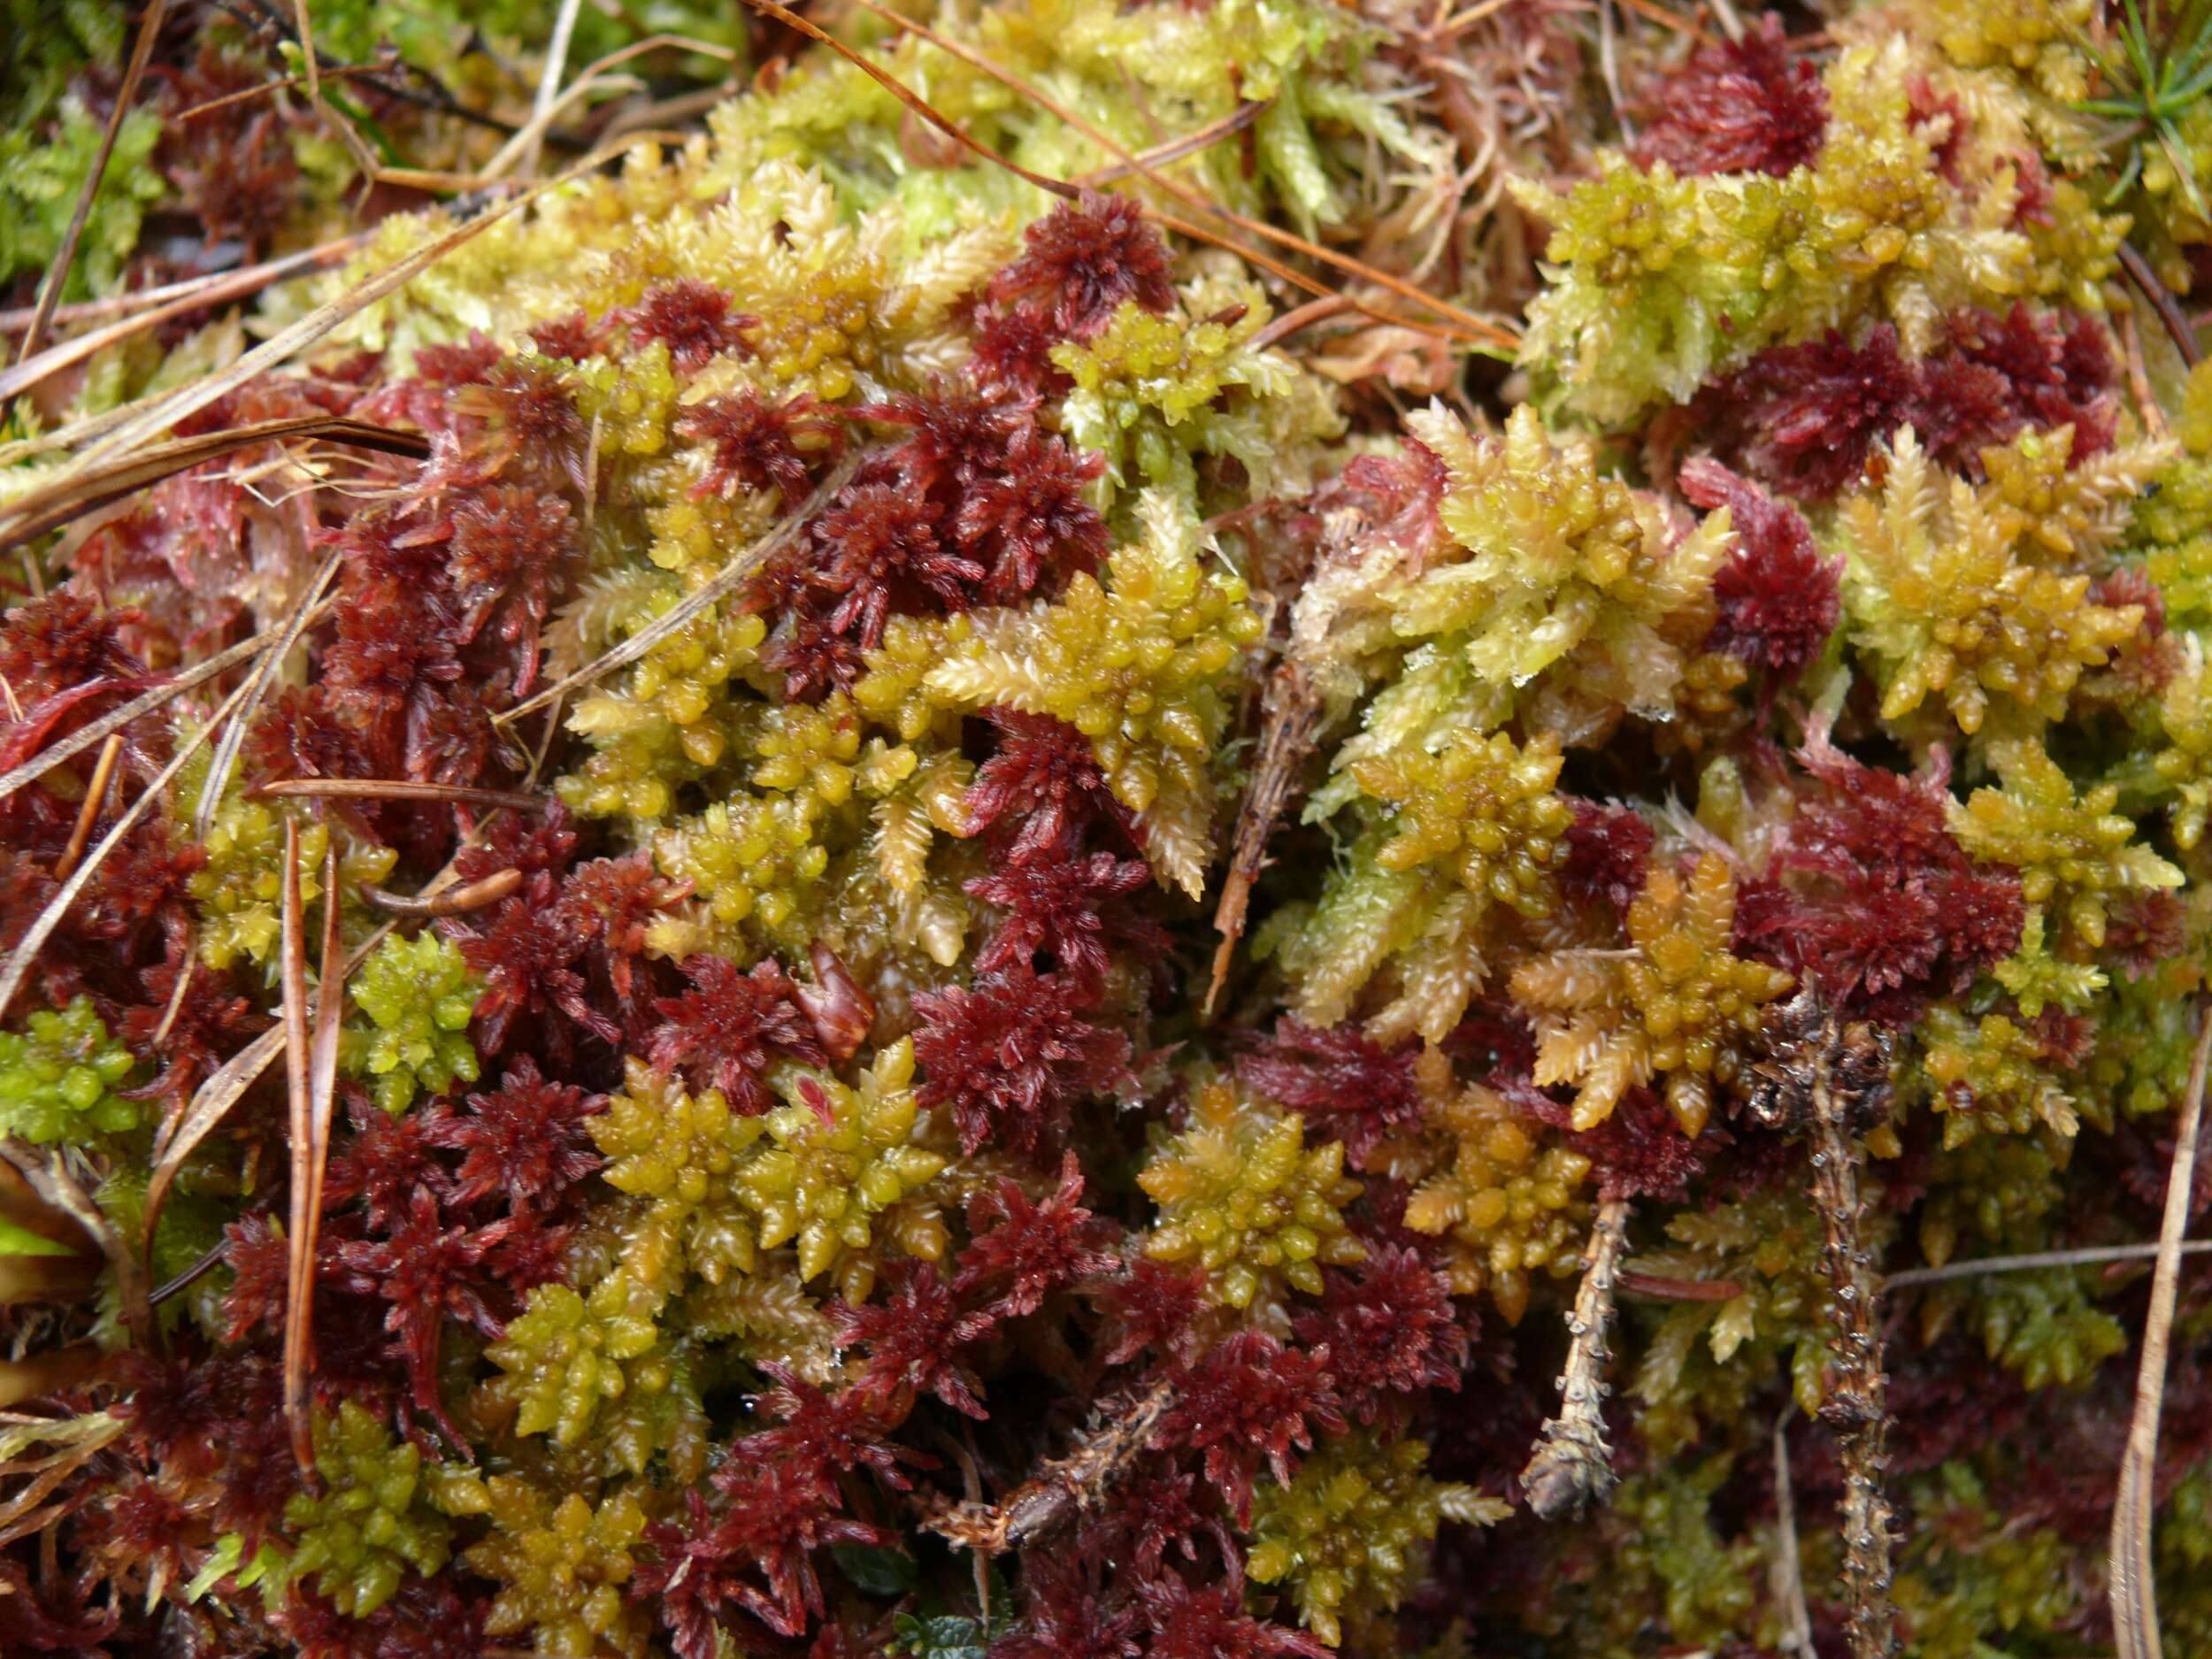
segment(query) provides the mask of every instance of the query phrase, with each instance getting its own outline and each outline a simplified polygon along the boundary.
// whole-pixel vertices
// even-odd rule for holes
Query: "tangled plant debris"
[[[2212,1020],[2212,384],[2193,327],[2212,288],[2212,9],[2199,0],[1882,0],[1757,16],[1682,0],[1249,0],[712,6],[6,3],[0,113],[0,1653],[219,1659],[1274,1658],[1349,1655],[2027,1659],[2212,1651],[2212,1280],[2193,1240],[2212,1196],[2198,1141]]]

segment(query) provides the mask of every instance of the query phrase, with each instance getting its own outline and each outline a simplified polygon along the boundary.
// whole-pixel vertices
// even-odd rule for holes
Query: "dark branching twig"
[[[1770,1127],[1801,1131],[1809,1141],[1812,1197],[1823,1226],[1833,1366],[1822,1415],[1835,1431],[1845,1486],[1841,1504],[1847,1636],[1854,1659],[1886,1659],[1896,1651],[1892,1583],[1892,1510],[1884,1489],[1889,1417],[1878,1308],[1880,1284],[1872,1254],[1863,1243],[1859,1137],[1881,1120],[1888,1107],[1888,1051],[1886,1041],[1872,1026],[1841,1022],[1809,986],[1780,1010],[1767,1030],[1770,1057],[1756,1065],[1750,1109]]]

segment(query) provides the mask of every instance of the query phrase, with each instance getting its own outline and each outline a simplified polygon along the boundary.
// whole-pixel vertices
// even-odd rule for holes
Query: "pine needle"
[[[295,1458],[304,1479],[315,1479],[308,1379],[313,1363],[312,1314],[323,1192],[327,1164],[345,962],[339,919],[342,910],[335,845],[326,848],[323,874],[324,918],[318,1001],[310,1040],[298,825],[286,821],[281,959],[284,1041],[287,1051],[291,1156],[287,1305],[283,1354],[283,1398]]]
[[[418,434],[339,416],[318,415],[272,420],[160,443],[105,465],[70,469],[0,508],[0,552],[27,542],[74,519],[173,475],[237,450],[264,443],[311,439],[421,459],[429,454],[427,440]]]
[[[124,743],[119,732],[109,734],[96,765],[70,839],[52,868],[55,879],[65,881],[82,856],[110,790],[115,768]]]
[[[2134,288],[2158,317],[2186,366],[2193,370],[2203,359],[2193,326],[2175,298],[2142,255],[2132,244],[2122,240],[2117,250],[2122,268]]]
[[[2167,1377],[2169,1348],[2178,1288],[2182,1236],[2187,1225],[2193,1191],[2194,1165],[2203,1110],[2208,1058],[2212,1058],[2212,1008],[2199,1002],[2200,1030],[2168,1179],[2160,1243],[2144,1329],[2133,1416],[2119,1476],[2110,1541],[2109,1604],[2118,1659],[2162,1659],[2152,1550],[2159,1429]]]
[[[530,811],[544,810],[550,803],[542,795],[426,781],[401,780],[296,779],[261,783],[250,792],[258,796],[293,798],[331,798],[380,801],[398,800],[457,803]]]
[[[1238,229],[1368,281],[1435,313],[1471,342],[1509,350],[1517,346],[1517,336],[1492,319],[1480,318],[1409,282],[1279,227],[1224,208],[1202,193],[1147,165],[1098,127],[979,51],[871,0],[855,0],[863,9],[981,71],[1056,117],[1176,199]],[[1250,249],[1156,210],[1150,210],[1160,223],[1194,239],[1214,242],[1320,297],[1340,297],[1334,291],[1254,252]],[[1430,326],[1356,299],[1349,302],[1378,320],[1430,333]],[[783,12],[770,0],[746,0],[759,9]],[[872,65],[862,65],[888,86],[890,79]],[[1065,197],[1071,187],[1057,184],[1045,187]]]
[[[359,890],[365,898],[381,910],[403,918],[426,919],[471,912],[494,903],[517,891],[523,880],[521,870],[511,868],[494,872],[472,883],[435,895],[404,895],[365,884]]]

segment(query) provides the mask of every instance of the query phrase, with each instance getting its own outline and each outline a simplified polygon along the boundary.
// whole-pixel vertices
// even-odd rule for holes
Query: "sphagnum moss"
[[[44,498],[96,507],[0,560],[0,938],[15,991],[0,1028],[1,1239],[8,1277],[0,1652],[711,1659],[734,1652],[1200,1655],[1778,1650],[1804,1615],[1859,1658],[2106,1653],[2109,1471],[2135,1389],[2141,1273],[2062,1257],[2155,1234],[2206,984],[2212,371],[2186,372],[2212,188],[2202,9],[1870,3],[1687,33],[1648,14],[1473,6],[1447,21],[1292,0],[1011,0],[823,27],[1025,177],[993,164],[823,42],[725,64],[727,18],[582,9],[553,53],[554,6],[314,5],[320,96],[271,83],[273,45],[214,11],[158,35],[58,296],[0,434],[0,540]],[[27,322],[118,92],[129,21],[102,0],[48,15],[4,0],[0,274]],[[544,165],[626,133],[627,151],[500,211],[467,191],[377,219],[334,268],[153,328],[129,295],[356,229],[361,156],[455,182],[646,24],[670,35],[531,127]],[[2167,1373],[2151,1578],[2170,1652],[2203,1646],[2200,1319],[2185,1280]],[[1521,1489],[1539,1424],[1594,1505]],[[286,966],[284,841],[297,830],[304,974]],[[291,359],[214,383],[250,339],[312,337]],[[295,1168],[322,1193],[318,1245],[292,1260]],[[173,676],[257,635],[284,644],[165,695]],[[326,1093],[311,1041],[325,994],[344,1033]],[[237,719],[148,797],[196,719]],[[363,303],[365,280],[419,254],[413,277]],[[317,983],[334,906],[343,985]]]

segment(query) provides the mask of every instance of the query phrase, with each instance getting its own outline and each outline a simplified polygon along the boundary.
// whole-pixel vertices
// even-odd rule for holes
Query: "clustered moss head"
[[[405,1110],[419,1094],[439,1094],[479,1079],[479,1061],[466,1032],[482,987],[453,943],[426,929],[411,939],[396,934],[384,940],[347,981],[349,996],[368,1020],[367,1026],[353,1028],[348,1068],[369,1081],[378,1104],[388,1113]]]
[[[1360,1185],[1343,1175],[1344,1148],[1339,1141],[1308,1148],[1302,1119],[1243,1097],[1229,1084],[1210,1081],[1194,1091],[1188,1128],[1158,1146],[1137,1179],[1157,1209],[1157,1219],[1145,1243],[1145,1254],[1157,1261],[1194,1263],[1206,1270],[1209,1295],[1237,1310],[1278,1299],[1286,1286],[1313,1294],[1322,1290],[1321,1267],[1359,1262],[1366,1251],[1342,1218],[1342,1208],[1359,1194]]]
[[[310,1578],[342,1614],[365,1617],[390,1599],[408,1573],[434,1574],[450,1556],[451,1522],[434,1506],[436,1484],[426,1471],[421,1447],[397,1440],[379,1417],[349,1400],[334,1417],[318,1418],[315,1438],[315,1469],[324,1491],[294,1496],[285,1509],[285,1525],[296,1541],[287,1569],[293,1578]]]
[[[1418,1233],[1440,1235],[1446,1244],[1445,1269],[1456,1294],[1471,1295],[1486,1291],[1507,1321],[1517,1324],[1527,1310],[1536,1275],[1560,1276],[1573,1271],[1578,1262],[1588,1205],[1584,1190],[1591,1162],[1494,1089],[1478,1084],[1431,1104],[1426,1114],[1428,1138],[1442,1149],[1432,1171],[1420,1179],[1405,1203],[1405,1225]]]
[[[1436,1482],[1424,1473],[1429,1448],[1418,1440],[1402,1440],[1378,1448],[1356,1436],[1309,1460],[1288,1486],[1263,1486],[1256,1496],[1247,1571],[1259,1584],[1285,1586],[1297,1606],[1301,1623],[1333,1647],[1344,1640],[1346,1621],[1394,1608],[1405,1594],[1442,1519],[1480,1520],[1496,1514],[1496,1506],[1463,1485]]]
[[[126,1133],[140,1125],[142,1108],[115,1090],[131,1074],[136,1063],[127,1046],[112,1039],[88,997],[80,995],[61,1009],[35,1010],[27,1018],[23,1032],[0,1032],[0,1131],[35,1144],[83,1143],[96,1136]]]
[[[1696,1135],[1709,1118],[1716,1085],[1728,1084],[1741,1066],[1746,1041],[1762,1023],[1762,1009],[1784,995],[1793,981],[1787,972],[1732,953],[1737,884],[1724,861],[1702,854],[1686,876],[1663,865],[1651,870],[1626,918],[1632,949],[1625,953],[1567,952],[1526,963],[1513,976],[1513,996],[1533,1017],[1540,1041],[1534,1077],[1540,1084],[1570,1082],[1577,1086],[1573,1121],[1582,1129],[1604,1122],[1628,1087],[1663,1078],[1664,1099],[1686,1134]]]
[[[634,1659],[645,1653],[649,1632],[645,1617],[626,1598],[635,1550],[646,1525],[645,1511],[634,1494],[619,1491],[595,1503],[573,1490],[556,1500],[540,1486],[518,1477],[494,1475],[486,1481],[487,1515],[495,1531],[463,1555],[471,1570],[499,1586],[485,1620],[486,1633],[499,1638],[534,1632],[534,1644],[540,1652],[580,1659],[608,1650]]]

